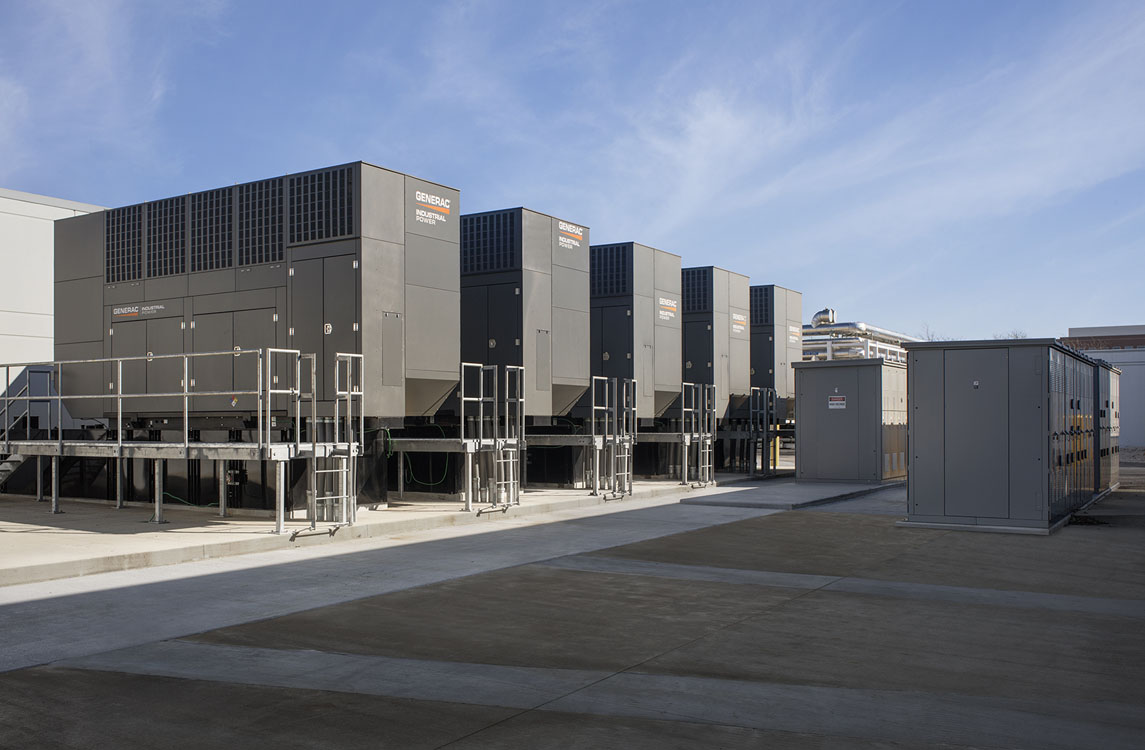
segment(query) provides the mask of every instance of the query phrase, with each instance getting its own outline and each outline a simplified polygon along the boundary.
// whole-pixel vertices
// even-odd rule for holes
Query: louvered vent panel
[[[487,214],[463,216],[461,223],[461,273],[470,274],[513,269],[516,265],[516,211],[504,211]]]
[[[147,277],[152,278],[184,273],[186,248],[185,243],[185,210],[186,202],[183,197],[179,197],[147,203]]]
[[[283,222],[284,209],[283,178],[277,178],[238,186],[238,265],[245,265],[284,261]]]
[[[142,275],[142,227],[143,205],[135,205],[106,211],[105,221],[105,279],[107,283],[116,283],[140,279]]]
[[[350,166],[311,174],[289,177],[290,201],[290,221],[289,242],[293,244],[335,238],[353,234],[353,170]]]
[[[751,321],[752,325],[773,325],[773,288],[769,286],[755,286],[750,288],[750,299]]]
[[[683,313],[711,311],[712,277],[712,268],[703,267],[682,269],[682,283]]]
[[[192,272],[229,268],[232,264],[233,246],[233,192],[231,187],[189,195],[189,234]]]
[[[594,296],[622,295],[631,293],[631,261],[632,257],[631,246],[626,244],[592,246],[590,260],[590,293]]]

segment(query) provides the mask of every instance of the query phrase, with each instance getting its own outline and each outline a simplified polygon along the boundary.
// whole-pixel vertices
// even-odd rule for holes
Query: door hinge
[[[353,325],[353,331],[356,332],[359,330],[359,324],[355,322]]]
[[[292,277],[293,275],[294,277],[294,270],[295,270],[292,266],[288,271],[288,275]]]
[[[191,329],[194,329],[195,327],[195,322],[196,321],[192,320],[190,325]]]
[[[288,336],[292,337],[295,335],[293,326],[292,327],[288,329]]]
[[[185,330],[187,329],[186,325],[186,321],[181,321],[181,330]]]
[[[274,313],[273,316],[273,322],[278,322],[279,320],[279,315],[276,313]]]
[[[352,264],[352,265],[354,269],[358,269],[359,267],[359,262],[358,260],[354,260]]]

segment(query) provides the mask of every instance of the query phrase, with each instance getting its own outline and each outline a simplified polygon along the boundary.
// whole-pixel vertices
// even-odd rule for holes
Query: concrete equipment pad
[[[894,515],[844,509],[789,512],[634,501],[626,513],[619,506],[561,510],[546,524],[524,518],[402,535],[400,541],[369,540],[0,589],[0,618],[8,653],[55,655],[55,664],[0,674],[0,746],[195,746],[547,748],[784,747],[807,748],[1139,748],[1145,730],[1145,600],[1140,591],[1145,542],[1145,492],[1121,492],[1056,536],[1036,538],[897,528]],[[176,577],[176,570],[229,566],[194,578]]]
[[[755,480],[743,490],[734,493],[715,496],[706,495],[681,498],[682,503],[701,505],[728,505],[736,507],[746,507],[789,510],[830,503],[898,488],[902,488],[901,494],[895,494],[892,503],[902,498],[901,514],[905,516],[906,512],[905,482],[898,480],[877,484],[853,482],[821,482],[797,481],[793,478],[777,478],[765,480]]]
[[[154,516],[152,505],[134,504],[118,510],[104,502],[62,500],[63,514],[50,514],[48,503],[38,503],[26,496],[0,495],[0,586],[269,551],[367,538],[386,537],[433,529],[551,513],[606,504],[658,498],[673,503],[694,492],[722,496],[747,478],[741,475],[719,475],[716,486],[690,489],[673,480],[635,482],[633,496],[615,500],[590,495],[587,490],[530,490],[522,494],[522,504],[504,510],[464,512],[459,501],[426,501],[394,503],[390,508],[372,511],[361,505],[356,525],[335,530],[320,524],[317,533],[309,532],[305,523],[292,519],[286,527],[300,536],[272,534],[274,520],[266,512],[220,518],[207,509],[191,509],[172,502],[164,506],[165,525],[148,523]]]
[[[602,555],[695,565],[836,576],[850,575],[858,570],[892,559],[910,549],[922,546],[948,532],[895,528],[892,518],[870,515],[797,511],[746,521],[718,531],[705,529],[650,540],[601,552]]]

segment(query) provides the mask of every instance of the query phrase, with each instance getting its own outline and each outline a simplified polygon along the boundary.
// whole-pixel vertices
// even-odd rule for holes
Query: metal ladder
[[[778,451],[777,394],[773,388],[752,387],[750,394],[750,474],[757,474],[763,476],[773,476],[778,468]]]
[[[614,463],[613,478],[613,491],[620,495],[631,495],[633,491],[633,453],[637,430],[637,395],[638,381],[634,379],[622,379],[620,383],[619,398],[613,454]]]
[[[701,484],[711,484],[714,480],[714,451],[715,429],[715,385],[701,384],[698,386],[699,406],[699,439],[697,453],[697,481]]]
[[[522,454],[520,441],[524,433],[524,367],[509,365],[504,367],[504,381],[503,385],[504,401],[497,407],[500,418],[500,431],[495,461],[496,485],[495,501],[502,501],[506,505],[520,505],[520,479]]]

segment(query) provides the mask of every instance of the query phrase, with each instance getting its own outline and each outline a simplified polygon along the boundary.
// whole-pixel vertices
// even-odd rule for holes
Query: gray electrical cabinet
[[[1051,338],[997,341],[913,342],[905,344],[909,362],[910,468],[908,487],[908,524],[1003,528],[1046,533],[1093,499],[1095,487],[1095,362]]]
[[[354,163],[97,212],[55,223],[55,358],[84,359],[279,347],[317,354],[317,392],[327,413],[334,395],[333,368],[337,352],[364,354],[365,416],[387,418],[432,414],[453,389],[459,378],[460,338],[456,323],[460,310],[458,190],[361,162]],[[215,357],[192,362],[192,390],[255,390],[258,364],[252,356],[225,362]],[[124,373],[124,391],[180,392],[183,386],[180,359],[127,362]],[[77,366],[63,369],[66,393],[107,393],[111,373]],[[233,416],[256,409],[253,396],[192,399],[193,414]],[[181,398],[125,401],[125,408],[144,410],[151,415],[181,412]],[[107,407],[96,400],[69,403],[74,417],[102,417]]]
[[[907,368],[905,364],[879,359],[795,362],[796,419],[796,476],[798,480],[820,480],[874,482],[904,478],[907,473]]]
[[[749,322],[750,308],[749,277],[714,266],[682,268],[683,350],[682,379],[687,382],[715,385],[717,420],[728,416],[730,404],[734,404],[736,397],[743,401],[750,392],[750,342]]]
[[[774,285],[752,285],[750,289],[751,317],[751,387],[774,389],[778,399],[790,399],[795,397],[795,379],[793,365],[802,360],[802,293]]]
[[[461,216],[461,334],[463,362],[525,366],[525,415],[532,417],[563,416],[570,411],[590,385],[589,228],[524,208],[515,208]]]
[[[1100,494],[1118,487],[1120,482],[1119,459],[1120,419],[1120,381],[1121,371],[1104,360],[1097,360],[1095,372],[1095,394],[1097,414],[1096,437],[1095,493]]]
[[[681,257],[637,243],[608,244],[590,247],[591,375],[637,379],[637,415],[642,418],[660,417],[680,395],[681,373],[682,322],[679,311],[681,291]]]

